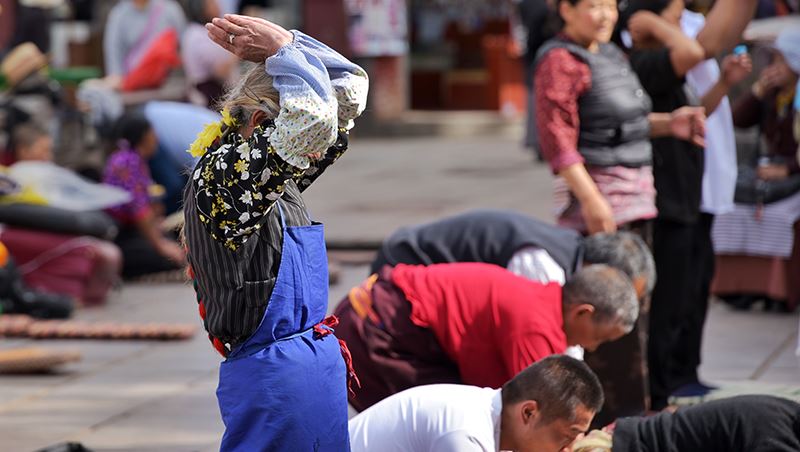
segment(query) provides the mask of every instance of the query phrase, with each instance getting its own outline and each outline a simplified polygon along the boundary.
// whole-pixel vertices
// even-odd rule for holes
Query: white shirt
[[[555,282],[562,286],[565,284],[565,272],[553,259],[546,250],[533,246],[526,246],[516,251],[512,256],[507,265],[507,270],[515,274],[531,280],[547,284],[551,282]]]
[[[727,96],[722,99],[716,110],[708,116],[706,123],[706,142],[704,172],[702,184],[702,194],[701,211],[717,215],[734,211],[734,196],[737,174],[737,164],[736,145],[730,103]],[[698,97],[703,97],[718,80],[720,76],[720,67],[714,59],[708,59],[691,69],[686,76],[688,85]],[[681,19],[682,30],[688,36],[694,38],[704,26],[705,20],[702,14],[684,10]]]
[[[393,395],[372,406],[349,421],[351,452],[497,452],[499,448],[499,432],[502,407],[501,390],[462,385],[441,384],[415,387]]]

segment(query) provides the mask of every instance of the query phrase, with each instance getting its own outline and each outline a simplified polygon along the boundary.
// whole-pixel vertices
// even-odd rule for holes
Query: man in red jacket
[[[453,263],[427,266],[399,265],[393,268],[386,267],[350,292],[334,311],[341,323],[336,329],[337,336],[346,341],[352,354],[354,367],[362,385],[350,403],[360,411],[392,394],[414,386],[439,383],[457,383],[498,388],[527,366],[549,355],[563,353],[569,345],[579,345],[591,351],[602,343],[619,338],[632,329],[638,316],[639,306],[635,290],[629,278],[620,271],[605,265],[590,265],[580,270],[562,287],[555,283],[544,285],[516,275],[499,266],[481,263]]]

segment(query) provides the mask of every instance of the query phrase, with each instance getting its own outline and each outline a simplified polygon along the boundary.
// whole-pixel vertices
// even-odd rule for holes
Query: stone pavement
[[[222,429],[214,395],[219,359],[200,330],[193,340],[178,342],[0,340],[0,348],[35,345],[49,348],[78,349],[85,358],[52,375],[28,376],[0,376],[0,451],[25,452],[70,439],[97,451],[217,451]],[[474,207],[515,208],[541,218],[550,218],[550,172],[520,151],[515,142],[508,139],[421,139],[359,140],[337,166],[308,191],[307,198],[314,215],[326,222],[330,245],[370,245],[401,224],[411,224]],[[713,382],[746,382],[750,391],[753,385],[772,384],[783,385],[800,383],[800,364],[794,355],[798,315],[755,312],[734,312],[719,304],[712,304],[703,353],[702,376]],[[186,284],[127,284],[114,294],[106,307],[78,311],[77,319],[140,322],[191,322],[199,325],[193,291]],[[330,289],[331,308],[367,274],[366,265],[344,266],[339,282]]]

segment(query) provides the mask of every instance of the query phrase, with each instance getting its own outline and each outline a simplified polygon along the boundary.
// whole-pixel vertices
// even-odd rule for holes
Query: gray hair
[[[629,277],[621,271],[604,264],[594,264],[585,267],[574,274],[566,283],[563,288],[563,303],[567,305],[588,304],[595,308],[595,322],[619,323],[628,332],[633,329],[639,314],[639,304],[635,290]]]
[[[646,284],[646,294],[650,295],[656,282],[656,269],[653,257],[649,248],[642,238],[636,234],[625,231],[622,231],[610,234],[606,233],[592,235],[584,239],[584,262],[591,264],[606,264],[624,272],[630,279],[645,278]]]
[[[273,78],[266,72],[265,63],[255,63],[247,65],[243,74],[234,85],[229,86],[224,97],[219,103],[220,109],[228,109],[239,125],[247,122],[255,111],[260,110],[265,112],[268,118],[276,118],[280,110],[280,99],[278,91],[274,88]]]

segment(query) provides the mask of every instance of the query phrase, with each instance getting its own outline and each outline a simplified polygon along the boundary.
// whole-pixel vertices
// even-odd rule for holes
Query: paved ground
[[[113,452],[130,451],[217,451],[222,429],[214,397],[219,359],[200,332],[192,340],[172,343],[64,341],[39,341],[36,346],[80,349],[85,358],[53,375],[18,377],[0,376],[0,451],[29,451],[65,440],[79,441],[94,450]],[[359,140],[347,156],[307,194],[314,214],[326,222],[331,243],[368,244],[377,241],[400,224],[411,224],[474,207],[512,207],[543,218],[550,218],[550,178],[548,170],[537,165],[510,140],[481,138],[475,139],[423,139],[388,141]],[[739,313],[714,303],[711,309],[704,348],[703,376],[711,381],[785,385],[800,383],[800,366],[794,353],[798,316],[759,312]],[[158,321],[197,322],[195,301],[191,288],[181,284],[128,284],[114,295],[107,306],[78,312],[78,318],[138,322]],[[344,266],[340,282],[331,288],[331,306],[366,275],[366,266]],[[0,348],[33,344],[29,341],[3,340]]]

